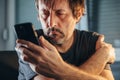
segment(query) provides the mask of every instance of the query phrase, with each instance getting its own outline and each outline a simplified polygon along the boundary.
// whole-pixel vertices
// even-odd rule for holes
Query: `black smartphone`
[[[41,45],[40,44],[38,40],[38,37],[35,31],[32,23],[28,22],[29,23],[25,23],[17,24],[14,26],[16,34],[17,34],[18,39],[22,39],[28,41],[29,41],[37,45]]]

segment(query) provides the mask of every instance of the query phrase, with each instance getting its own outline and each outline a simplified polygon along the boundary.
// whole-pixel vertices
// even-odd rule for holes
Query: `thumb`
[[[46,40],[43,36],[40,36],[39,39],[40,43],[43,48],[48,48],[46,49],[52,50],[54,47],[51,43]]]
[[[96,43],[96,50],[99,49],[104,41],[104,35],[100,35]]]
[[[98,41],[103,42],[104,40],[104,35],[100,35],[98,39]]]

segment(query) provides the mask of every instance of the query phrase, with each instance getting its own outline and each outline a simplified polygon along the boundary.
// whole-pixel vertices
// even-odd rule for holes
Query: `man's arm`
[[[112,73],[110,69],[111,68],[107,69],[109,68],[106,69],[106,64],[108,68],[109,67],[111,66],[107,65],[107,64],[109,61],[109,54],[107,54],[108,52],[107,53],[105,49],[104,51],[104,48],[100,49],[102,50],[96,51],[96,53],[91,57],[89,58],[91,59],[89,59],[82,65],[77,68],[79,69],[90,74],[94,75],[101,76],[109,80],[114,80]],[[104,36],[100,36],[97,42],[97,45],[96,46],[98,50],[98,46],[100,48],[99,46],[103,47],[104,44],[105,48],[107,46],[108,47],[110,47],[111,51],[113,51],[114,54],[114,50],[111,49],[113,49],[112,46],[106,43],[100,43],[103,42],[104,38]],[[113,59],[112,62],[114,59],[113,57]],[[114,55],[113,56],[114,58]]]
[[[60,67],[64,69],[62,69],[63,72],[57,72],[57,75],[60,75],[54,79],[50,78],[44,78],[46,77],[41,78],[41,75],[37,75],[33,80],[108,80],[102,77],[103,76],[94,75],[87,73],[82,70],[81,70],[74,66],[70,65],[66,63],[65,62],[64,66]],[[65,71],[63,71],[63,70],[64,70]]]
[[[103,77],[109,80],[109,78],[112,80],[114,80],[112,73],[110,69],[106,69],[105,66],[106,66],[109,59],[108,60],[108,56],[109,54],[101,52],[97,53],[96,51],[96,54],[95,54],[87,61],[82,65],[78,67],[80,69],[86,72],[94,75],[98,75]],[[104,39],[104,36],[102,35],[100,35],[97,41],[96,46],[96,50],[97,50],[101,47],[106,44],[109,45],[107,46],[113,48],[111,46],[106,43],[103,43]],[[113,63],[115,58],[115,57],[113,54],[112,61]]]
[[[98,42],[97,44],[98,45],[98,43],[99,43],[99,45],[102,45],[101,48],[98,49],[98,51],[95,52],[95,54],[92,57],[90,57],[90,59],[89,59],[84,64],[78,67],[79,70],[82,70],[84,72],[89,73],[84,75],[89,75],[92,74],[92,75],[97,75],[96,77],[99,79],[98,76],[101,76],[105,78],[108,79],[108,80],[111,79],[111,80],[114,80],[111,70],[109,69],[106,70],[106,68],[105,67],[106,65],[109,62],[109,56],[110,55],[108,51],[110,51],[114,53],[114,50],[111,45],[108,44],[106,43],[101,43],[101,42],[98,42],[98,41],[103,41],[101,40],[103,37],[102,38],[100,37],[97,42]],[[83,73],[80,71],[80,73]],[[98,47],[98,46],[97,46]],[[77,67],[76,67],[77,68]],[[108,77],[109,76],[109,77]],[[86,78],[87,78],[87,77]]]
[[[114,80],[112,73],[110,69],[106,69],[106,67],[104,66],[109,65],[107,63],[109,59],[107,54],[103,55],[98,55],[100,54],[95,53],[88,61],[83,64],[84,65],[79,66],[79,70],[80,69],[88,73],[95,75],[101,76],[107,79],[108,80]],[[103,57],[103,58],[102,59],[102,57]]]
[[[101,73],[100,75],[103,77],[104,77],[108,80],[114,80],[114,79],[110,66],[110,64],[106,64],[105,68],[104,69]]]
[[[100,35],[96,43],[96,50],[101,49],[99,48],[104,47],[109,47],[110,48],[109,53],[111,54],[107,54],[108,53],[104,51],[107,51],[103,49],[103,51],[101,52],[96,53],[98,52],[96,51],[96,52],[91,58],[86,61],[83,65],[79,66],[79,68],[85,71],[85,72],[97,75],[99,75],[109,80],[114,80],[111,69],[110,68],[110,64],[107,63],[113,63],[115,59],[115,55],[114,50],[111,45],[103,42],[104,40],[104,36],[102,35]],[[109,59],[108,57],[110,55]]]
[[[59,54],[54,46],[53,46],[42,37],[41,40],[41,44],[45,47],[47,48],[43,48],[39,46],[35,45],[32,43],[27,41],[21,40],[18,41],[19,44],[21,44],[25,45],[25,47],[19,46],[18,45],[18,49],[26,56],[24,56],[24,60],[33,64],[35,68],[35,71],[38,73],[48,77],[52,77],[57,79],[58,80],[58,79],[65,80],[63,79],[68,80],[82,80],[80,79],[89,80],[105,80],[105,79],[98,75],[94,75],[90,73],[86,73],[88,72],[82,70],[68,64],[63,61]],[[104,46],[97,50],[97,52],[95,54],[100,56],[100,53],[104,52],[105,49],[106,54],[105,52],[104,58],[106,62],[107,62],[110,56],[109,55],[110,51],[109,53],[111,47],[105,46]],[[95,62],[95,58],[97,59],[96,57],[92,56],[92,62]],[[28,48],[25,48],[26,46]]]
[[[80,79],[80,75],[82,79],[85,80],[89,79],[94,80],[102,80],[107,79],[107,80],[111,79],[109,80],[114,80],[113,75],[112,75],[110,70],[106,70],[105,67],[105,66],[107,63],[108,62],[109,62],[110,55],[111,51],[113,54],[114,50],[112,47],[113,46],[107,45],[105,45],[103,46],[95,52],[95,53],[91,58],[87,60],[88,61],[84,63],[86,64],[84,64],[78,68],[80,70],[76,71],[78,70],[75,70],[75,73],[74,72],[74,69],[72,73],[72,70],[71,72],[72,68],[71,69],[70,71],[68,70],[68,74],[69,73],[76,74],[74,73],[78,74],[77,73],[79,74],[77,75],[72,75],[77,78],[76,79],[76,80],[79,80]],[[72,78],[73,77],[68,77],[71,78],[72,80]],[[65,69],[69,69],[70,68],[67,68]],[[110,78],[108,78],[109,75]],[[75,78],[74,77],[73,79],[75,79]]]

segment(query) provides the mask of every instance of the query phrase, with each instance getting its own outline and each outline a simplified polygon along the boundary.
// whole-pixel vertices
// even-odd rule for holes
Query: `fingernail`
[[[18,39],[17,38],[16,43],[18,43]]]
[[[21,41],[22,40],[18,39],[17,38],[16,43],[21,43]]]
[[[41,39],[44,40],[44,38],[45,37],[41,36]]]

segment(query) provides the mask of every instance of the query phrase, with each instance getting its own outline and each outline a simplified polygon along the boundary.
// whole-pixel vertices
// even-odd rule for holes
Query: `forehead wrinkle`
[[[40,0],[42,4],[45,4],[48,9],[52,9],[55,10],[62,6],[63,8],[64,4],[65,6],[67,2],[68,4],[68,0]],[[59,6],[58,7],[58,5],[59,5]]]
[[[50,9],[51,8],[51,4],[52,4],[53,0],[39,0],[39,6],[43,6],[44,5],[44,8]],[[52,1],[52,2],[51,2]]]
[[[63,8],[61,9],[64,9],[63,5],[64,7],[67,3],[67,0],[54,0],[54,4],[53,2],[52,7],[53,11],[54,10]]]

